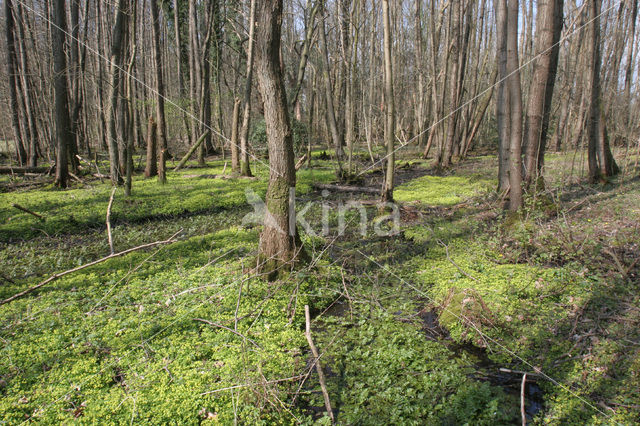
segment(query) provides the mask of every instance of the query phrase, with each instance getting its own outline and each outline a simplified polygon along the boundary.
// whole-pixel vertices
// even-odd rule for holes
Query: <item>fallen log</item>
[[[102,258],[66,271],[55,274],[40,283],[1,301],[0,302],[0,306],[22,297],[61,277],[87,268],[106,261],[110,259],[122,256],[136,251],[161,245],[169,244],[175,242],[175,238],[181,231],[178,232],[166,240],[153,242],[112,254]]]
[[[313,188],[316,189],[343,192],[366,193],[379,195],[381,193],[380,189],[376,188],[366,187],[362,187],[346,185],[341,185],[319,184],[312,184]]]
[[[195,151],[202,143],[210,132],[207,129],[193,145],[181,160],[179,163],[173,170],[175,172],[179,171],[186,163]]]
[[[49,172],[49,167],[0,167],[0,174],[17,174],[34,173],[41,174]]]
[[[183,177],[187,178],[210,179],[234,179],[253,180],[257,180],[257,177],[249,176],[232,175],[216,174],[204,174],[200,175],[184,175]]]

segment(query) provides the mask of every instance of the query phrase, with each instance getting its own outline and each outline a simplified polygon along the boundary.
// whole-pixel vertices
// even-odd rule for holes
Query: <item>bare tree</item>
[[[7,75],[9,79],[10,101],[12,122],[12,126],[14,135],[14,141],[18,162],[21,166],[26,163],[27,155],[21,135],[20,126],[19,107],[17,93],[18,82],[17,59],[15,43],[15,24],[13,10],[12,0],[6,0],[5,5],[6,27],[5,25],[7,46],[7,63],[8,71]]]
[[[123,65],[122,60],[123,41],[125,36],[125,31],[127,27],[127,17],[126,13],[128,0],[119,0],[115,10],[116,18],[112,36],[112,41],[110,59],[110,83],[107,88],[107,127],[106,125],[110,165],[110,177],[113,184],[117,185],[122,183],[122,172],[119,167],[119,156],[118,140],[116,128],[116,115],[118,106],[123,107],[118,100],[118,96],[120,92],[121,79],[121,73]]]
[[[256,0],[251,0],[249,19],[249,37],[247,51],[246,78],[243,102],[243,117],[240,132],[240,174],[243,176],[252,176],[249,163],[248,142],[248,138],[250,122],[251,106],[251,98],[253,74],[255,27]]]
[[[508,0],[507,5],[507,85],[509,96],[510,135],[509,154],[509,181],[510,185],[509,198],[509,209],[512,211],[518,211],[523,205],[522,184],[521,146],[522,142],[522,95],[518,54],[518,0]]]
[[[159,0],[151,0],[152,23],[153,31],[153,58],[155,77],[155,100],[156,108],[155,108],[157,127],[156,133],[157,137],[158,163],[157,171],[158,177],[158,181],[162,184],[166,183],[166,166],[167,148],[165,113],[164,103],[165,95],[164,83],[162,69],[162,61],[160,45],[160,37],[159,12],[157,2]]]
[[[302,255],[303,249],[295,224],[295,212],[291,210],[290,195],[290,188],[295,188],[296,182],[292,134],[283,78],[280,66],[280,55],[282,12],[282,0],[260,0],[256,13],[257,32],[256,61],[256,73],[259,87],[264,103],[264,111],[269,153],[270,175],[266,199],[267,210],[263,230],[260,237],[259,250],[259,263],[263,264],[261,268],[272,279],[278,275],[278,271],[287,266],[291,268]]]
[[[56,133],[57,145],[56,176],[55,185],[61,188],[67,188],[69,178],[68,167],[67,149],[73,138],[69,113],[66,54],[64,47],[67,30],[65,0],[54,0],[52,9],[54,25],[52,29],[52,50],[54,53],[54,72],[55,106]]]
[[[386,169],[384,185],[382,192],[382,201],[389,202],[393,201],[395,157],[394,141],[395,139],[395,112],[393,82],[392,54],[391,35],[391,27],[389,15],[389,0],[382,0],[384,38],[385,102],[386,121],[385,132],[385,142],[387,150],[386,161]]]
[[[559,41],[562,29],[564,0],[543,0],[538,2],[537,9],[536,36],[534,55],[535,59],[532,80],[530,85],[525,130],[526,143],[525,160],[525,181],[528,188],[531,184],[543,186],[542,173],[551,105],[557,70],[559,50]]]

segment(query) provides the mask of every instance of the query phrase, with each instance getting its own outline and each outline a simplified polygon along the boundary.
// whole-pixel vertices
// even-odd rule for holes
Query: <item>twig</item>
[[[5,281],[7,282],[15,285],[16,283],[16,282],[12,280],[1,274],[0,273],[0,278],[1,278]]]
[[[266,382],[262,381],[262,382],[243,384],[231,386],[201,393],[200,395],[206,395],[220,392],[228,390],[236,389],[246,387],[256,386],[268,384],[274,384],[283,382],[287,381],[291,381],[300,379],[304,377],[304,375],[299,375],[286,378],[274,380]]]
[[[24,207],[14,203],[12,206],[17,209],[32,215],[38,218],[42,221],[46,221],[45,217],[28,209]]]
[[[226,170],[227,166],[227,162],[225,162],[223,169],[221,174],[224,175],[225,175]]]
[[[114,197],[117,187],[114,187],[112,190],[109,201],[106,214],[106,223],[108,236],[108,240],[111,254],[115,253],[114,252],[114,249],[111,230],[111,222],[110,220],[112,204],[114,199]]]
[[[526,426],[527,422],[526,418],[525,403],[525,391],[527,374],[525,373],[522,378],[521,391],[521,408],[522,426]]]
[[[259,349],[261,349],[261,347],[253,340],[234,330],[223,325],[206,320],[198,318],[195,318],[192,320],[201,322],[209,325],[212,326],[224,329],[231,332],[232,333],[250,342]]]
[[[35,290],[59,278],[74,272],[76,272],[106,261],[110,259],[118,257],[140,250],[160,245],[169,244],[175,242],[175,238],[181,231],[178,232],[166,240],[146,244],[136,247],[128,249],[118,253],[111,254],[105,257],[77,267],[51,276],[38,284],[12,296],[4,300],[0,301],[0,305],[8,303],[34,291]]]
[[[446,256],[450,263],[458,269],[461,273],[474,281],[478,281],[477,279],[466,272],[458,265],[452,260],[449,254],[448,247],[445,243],[438,239],[438,243],[445,248],[446,254]]]
[[[242,295],[243,282],[241,281],[239,284],[238,294],[235,312],[234,315],[234,329],[237,333],[238,317],[238,313],[241,299]]]
[[[305,335],[313,355],[316,360],[316,370],[318,374],[320,384],[324,399],[326,409],[331,420],[333,425],[335,422],[334,415],[326,386],[324,374],[321,365],[319,361],[319,354],[317,349],[313,341],[311,336],[310,323],[310,319],[309,306],[305,304],[305,316],[306,324]]]

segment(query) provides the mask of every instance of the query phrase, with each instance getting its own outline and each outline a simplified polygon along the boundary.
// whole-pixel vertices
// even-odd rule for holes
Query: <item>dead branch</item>
[[[17,209],[32,215],[38,218],[42,221],[46,221],[45,217],[26,208],[14,203],[12,206]]]
[[[187,162],[191,156],[195,151],[202,143],[210,132],[207,129],[193,145],[181,160],[178,165],[174,168],[174,172],[176,172],[180,170]]]
[[[0,306],[22,297],[34,291],[55,280],[64,276],[87,268],[106,261],[110,259],[123,256],[127,254],[147,248],[149,248],[160,245],[170,244],[176,242],[175,237],[183,230],[180,230],[168,239],[163,241],[158,241],[131,248],[118,253],[111,254],[102,258],[66,271],[55,274],[40,283],[14,295],[4,300],[0,301]]]
[[[198,318],[195,318],[192,320],[204,323],[211,326],[221,328],[230,332],[238,336],[251,343],[259,349],[261,349],[261,348],[255,341],[236,331],[230,328],[223,325],[206,320]]]
[[[45,173],[50,169],[47,167],[0,167],[0,174],[6,174],[10,175],[15,174],[21,174],[32,173],[41,174]]]
[[[305,304],[305,318],[306,324],[305,335],[311,350],[316,362],[316,370],[318,374],[320,384],[324,399],[326,409],[331,419],[332,423],[335,423],[335,419],[326,385],[325,378],[321,365],[319,361],[319,354],[317,349],[313,341],[311,336],[310,323],[310,319],[309,306]]]
[[[308,155],[306,152],[297,162],[295,166],[295,170],[298,171],[304,164],[308,156]]]
[[[380,191],[378,188],[362,187],[346,185],[340,185],[318,184],[312,184],[313,188],[316,189],[335,191],[347,192],[362,193],[367,193],[379,195]]]
[[[214,175],[212,174],[203,174],[201,175],[183,175],[183,177],[187,178],[210,179],[234,179],[253,180],[257,180],[257,177],[239,176],[219,174]]]

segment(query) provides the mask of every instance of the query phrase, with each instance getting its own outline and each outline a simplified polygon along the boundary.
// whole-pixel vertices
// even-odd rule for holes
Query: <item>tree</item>
[[[297,261],[303,257],[303,249],[295,224],[295,215],[290,202],[290,189],[295,187],[296,179],[295,172],[292,133],[283,78],[280,66],[280,55],[282,12],[282,0],[261,0],[256,11],[257,35],[256,58],[255,65],[259,89],[264,103],[264,112],[269,154],[270,175],[266,199],[267,210],[259,245],[259,258],[260,269],[267,274],[270,279],[275,279],[282,268],[291,269]]]
[[[494,0],[496,12],[496,32],[497,40],[496,45],[497,49],[496,53],[498,73],[498,84],[496,108],[496,116],[497,120],[499,144],[498,149],[498,192],[507,191],[509,188],[509,155],[510,133],[509,98],[509,94],[506,82],[508,74],[507,71],[507,41],[508,37],[507,28],[507,0]]]
[[[525,157],[525,183],[528,188],[533,182],[535,186],[542,185],[542,173],[551,105],[557,70],[559,50],[559,43],[563,21],[564,0],[544,0],[538,2],[537,10],[536,37],[534,56],[536,58],[529,92],[525,131],[526,142]]]
[[[151,0],[152,23],[153,33],[153,58],[155,77],[155,101],[156,106],[155,110],[157,126],[156,131],[157,138],[158,162],[157,175],[158,173],[158,181],[162,184],[166,183],[166,162],[168,146],[166,136],[165,110],[164,105],[165,93],[162,69],[162,61],[160,45],[160,35],[159,14],[157,0]]]
[[[67,30],[65,0],[54,0],[52,8],[54,25],[52,29],[52,50],[54,54],[54,73],[55,107],[56,132],[57,146],[56,173],[55,185],[61,188],[67,188],[69,178],[67,150],[73,138],[71,131],[71,124],[69,112],[66,56],[64,47]]]
[[[116,18],[112,36],[112,41],[110,59],[110,83],[107,88],[108,93],[107,98],[107,140],[109,152],[110,168],[110,177],[113,185],[118,185],[122,183],[122,172],[119,167],[119,157],[118,141],[116,129],[116,114],[118,106],[123,107],[118,100],[118,94],[120,93],[122,62],[123,55],[122,53],[126,27],[127,29],[127,0],[119,0],[116,7]]]
[[[336,156],[338,161],[339,172],[341,175],[341,169],[340,162],[343,156],[344,134],[340,132],[338,127],[333,96],[333,85],[330,74],[330,66],[325,21],[327,17],[326,5],[323,5],[323,15],[319,31],[320,32],[323,66],[323,78],[325,87],[326,109],[326,116],[327,126],[331,134]]]
[[[253,72],[255,33],[255,20],[256,0],[251,0],[249,19],[249,37],[247,51],[246,78],[243,102],[243,117],[240,132],[240,174],[243,176],[252,176],[250,168],[248,150],[248,136],[250,124],[251,104],[250,106],[252,88]]]
[[[522,129],[522,98],[521,81],[518,54],[518,20],[519,0],[508,0],[507,7],[507,76],[507,85],[509,97],[510,138],[509,141],[509,182],[510,186],[509,197],[509,210],[516,211],[520,209],[523,205],[522,184],[521,147],[523,130]]]
[[[391,27],[389,15],[389,0],[382,0],[384,36],[384,71],[386,124],[385,129],[385,142],[387,150],[386,159],[386,171],[384,185],[382,193],[382,201],[387,202],[393,202],[393,196],[395,159],[394,141],[395,137],[395,110],[394,101],[393,80],[391,36]]]
[[[17,95],[17,88],[18,84],[17,75],[17,58],[15,44],[15,33],[14,35],[15,23],[13,13],[13,9],[12,0],[5,0],[6,31],[7,51],[7,62],[9,82],[12,125],[14,136],[14,142],[16,149],[18,164],[23,165],[26,163],[27,155],[20,132],[20,126],[19,107]]]

